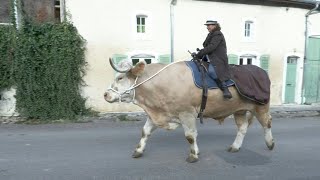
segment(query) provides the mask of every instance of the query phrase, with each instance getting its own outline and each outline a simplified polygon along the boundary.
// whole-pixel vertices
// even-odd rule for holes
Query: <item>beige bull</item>
[[[144,62],[140,62],[133,67],[123,64],[117,68],[110,58],[110,65],[118,72],[114,81],[104,95],[105,100],[111,103],[120,101],[123,102],[132,102],[142,108],[149,116],[142,130],[142,137],[132,156],[132,157],[137,158],[141,157],[144,151],[148,138],[155,129],[159,127],[171,130],[176,128],[181,125],[184,130],[185,136],[190,145],[191,150],[186,162],[195,162],[198,160],[199,150],[197,143],[197,134],[196,120],[201,104],[202,90],[196,87],[193,81],[192,73],[184,62],[178,62],[170,65],[158,64],[147,64]],[[253,102],[240,97],[235,87],[230,87],[233,98],[229,100],[224,100],[221,90],[217,89],[209,90],[207,105],[204,113],[204,117],[222,121],[228,116],[233,115],[238,129],[236,137],[233,143],[228,149],[229,152],[238,152],[241,146],[248,127],[254,115],[263,127],[266,145],[271,151],[274,147],[274,142],[271,130],[271,116],[269,112],[269,104],[263,105],[259,105]]]

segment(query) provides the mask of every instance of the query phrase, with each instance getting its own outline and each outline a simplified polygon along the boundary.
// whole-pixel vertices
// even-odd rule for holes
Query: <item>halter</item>
[[[137,76],[133,85],[132,85],[126,90],[122,92],[120,92],[114,89],[110,86],[111,87],[107,88],[107,91],[110,90],[118,94],[119,96],[119,102],[121,102],[122,96],[122,95],[126,94],[130,94],[132,90],[133,92],[133,97],[131,101],[132,102],[134,102],[135,96],[135,92],[134,88],[135,90],[135,85],[138,79],[138,76]]]

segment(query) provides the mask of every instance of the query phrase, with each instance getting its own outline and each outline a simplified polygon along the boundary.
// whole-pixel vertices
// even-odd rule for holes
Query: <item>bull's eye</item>
[[[123,77],[119,77],[118,80],[119,81],[123,79]]]

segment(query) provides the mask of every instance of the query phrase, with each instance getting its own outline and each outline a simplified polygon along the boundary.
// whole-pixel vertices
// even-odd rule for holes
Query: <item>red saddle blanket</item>
[[[260,104],[266,104],[269,102],[270,98],[270,85],[271,83],[268,75],[266,71],[254,65],[230,65],[231,75],[232,75],[232,79],[235,83],[237,89],[241,96],[256,102]]]

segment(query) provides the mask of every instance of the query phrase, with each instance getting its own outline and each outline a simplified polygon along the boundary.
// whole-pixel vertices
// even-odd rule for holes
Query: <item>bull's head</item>
[[[104,99],[110,103],[118,101],[125,102],[130,102],[133,100],[134,96],[134,90],[132,87],[134,84],[137,78],[138,77],[143,73],[146,63],[143,61],[138,63],[133,67],[130,62],[124,61],[120,62],[119,67],[116,66],[111,58],[109,58],[109,61],[111,66],[114,70],[118,72],[116,75],[114,82],[113,82],[104,94]]]

